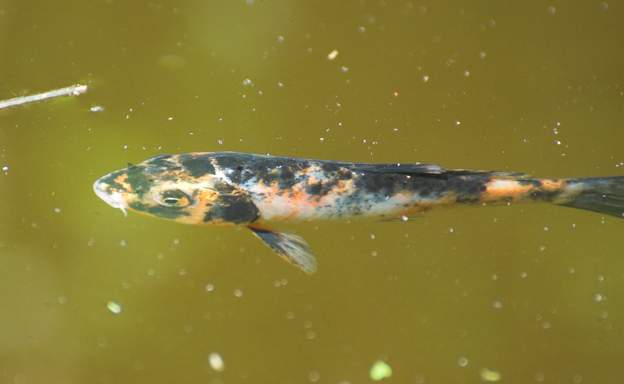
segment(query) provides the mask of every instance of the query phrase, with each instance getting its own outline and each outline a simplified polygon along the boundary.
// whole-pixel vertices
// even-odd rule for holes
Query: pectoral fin
[[[253,233],[285,260],[301,269],[306,273],[311,274],[316,272],[317,266],[316,260],[308,245],[302,237],[293,234],[273,231],[269,229],[251,226],[247,226]]]

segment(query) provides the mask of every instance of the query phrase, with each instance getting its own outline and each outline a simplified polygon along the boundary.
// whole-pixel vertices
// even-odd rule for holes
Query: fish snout
[[[102,180],[106,178],[105,176],[104,178],[98,179],[93,185],[93,189],[96,195],[105,202],[109,205],[114,208],[119,209],[127,216],[127,204],[124,197],[123,193],[119,191],[106,182]]]

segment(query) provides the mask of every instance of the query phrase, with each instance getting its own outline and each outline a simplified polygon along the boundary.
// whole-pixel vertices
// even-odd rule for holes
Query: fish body
[[[273,231],[270,227],[272,222],[347,219],[359,217],[406,218],[437,206],[450,206],[458,204],[482,205],[521,202],[538,201],[596,211],[620,217],[624,211],[624,177],[572,179],[536,179],[525,175],[491,171],[447,170],[437,165],[420,163],[402,164],[372,164],[303,159],[230,152],[200,152],[172,155],[161,155],[106,175],[94,182],[94,192],[114,208],[136,211],[188,224],[245,225],[276,252],[308,273],[316,270],[316,262],[305,241],[296,235]]]

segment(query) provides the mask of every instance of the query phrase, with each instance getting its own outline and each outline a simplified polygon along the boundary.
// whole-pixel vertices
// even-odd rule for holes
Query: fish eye
[[[158,203],[164,206],[173,207],[185,207],[191,204],[191,200],[189,196],[184,192],[176,189],[177,190],[169,190],[162,192],[157,200]]]

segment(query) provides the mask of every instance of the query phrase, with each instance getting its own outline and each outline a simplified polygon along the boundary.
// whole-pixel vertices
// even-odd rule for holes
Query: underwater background
[[[101,201],[92,191],[92,183],[102,175],[157,154],[202,151],[233,151],[363,162],[431,162],[447,167],[525,172],[542,177],[624,175],[624,30],[622,5],[612,1],[299,1],[277,0],[198,1],[91,0],[87,1],[0,0],[0,100],[83,82],[90,86],[86,95],[0,110],[0,383],[366,383],[381,379],[390,383],[618,383],[623,372],[624,340],[624,220],[584,211],[540,204],[442,209],[405,221],[309,222],[285,226],[306,238],[319,258],[319,272],[309,277],[282,261],[244,229],[187,226],[130,213],[127,218]]]

